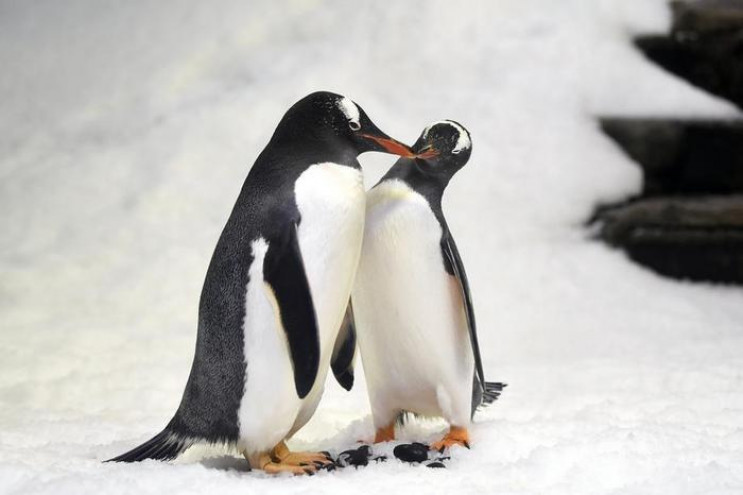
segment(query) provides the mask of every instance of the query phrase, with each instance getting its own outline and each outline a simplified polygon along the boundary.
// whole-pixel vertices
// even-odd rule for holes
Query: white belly
[[[442,416],[451,423],[465,426],[469,421],[473,370],[474,366],[462,300],[455,280],[445,272],[440,245],[442,230],[426,200],[400,181],[388,181],[369,191],[363,249],[353,293],[353,299],[360,347],[376,427],[386,426],[402,410],[433,416]]]
[[[303,426],[313,414],[321,397],[333,347],[349,298],[360,254],[364,223],[365,197],[361,170],[328,162],[312,166],[300,176],[295,187],[295,196],[301,219],[298,231],[298,239],[317,317],[321,352],[318,374],[310,392],[303,400],[297,397],[286,338],[275,310],[275,300],[263,282],[262,263],[265,241],[253,241],[255,261],[251,267],[246,302],[247,308],[245,324],[246,385],[239,412],[240,430],[240,447],[250,453],[268,450]]]

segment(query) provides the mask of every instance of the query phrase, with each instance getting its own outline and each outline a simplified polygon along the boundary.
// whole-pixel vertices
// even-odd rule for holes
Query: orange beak
[[[432,146],[429,145],[419,151],[414,157],[426,160],[424,159],[432,158],[439,155],[438,151]]]
[[[416,157],[415,153],[407,146],[391,138],[385,138],[367,134],[361,134],[361,137],[372,140],[384,148],[387,152],[407,158],[412,158]]]

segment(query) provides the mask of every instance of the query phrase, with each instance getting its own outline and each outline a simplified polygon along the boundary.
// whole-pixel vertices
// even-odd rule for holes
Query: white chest
[[[400,181],[388,181],[369,192],[363,250],[353,295],[359,342],[373,409],[411,410],[425,414],[440,414],[438,388],[443,387],[456,391],[471,389],[472,371],[471,354],[461,298],[452,277],[445,272],[440,244],[442,229],[426,200]],[[466,411],[466,393],[458,400]]]
[[[295,188],[295,198],[301,217],[298,233],[299,242],[312,294],[319,325],[322,355],[321,361],[329,355],[348,301],[360,255],[364,226],[366,198],[363,183],[363,175],[359,169],[331,163],[311,165],[297,180]]]
[[[298,239],[317,317],[321,349],[320,364],[315,384],[307,397],[301,401],[296,394],[286,338],[277,317],[275,299],[263,282],[263,260],[270,246],[262,237],[252,242],[254,261],[250,269],[251,282],[247,285],[246,318],[244,324],[247,379],[239,413],[241,448],[254,452],[267,450],[305,424],[312,415],[319,401],[328,369],[331,351],[346,308],[359,258],[364,224],[365,196],[361,171],[348,167],[327,163],[312,166],[300,176],[295,186],[295,198],[301,217],[298,233]]]

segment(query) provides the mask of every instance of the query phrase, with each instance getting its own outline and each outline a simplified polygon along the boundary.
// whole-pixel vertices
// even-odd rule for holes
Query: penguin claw
[[[303,467],[310,466],[314,469],[320,467],[324,467],[333,463],[332,459],[326,452],[291,452],[286,445],[282,442],[272,451],[272,456],[276,462],[283,464],[298,466]]]
[[[460,445],[470,449],[469,435],[466,428],[456,427],[451,427],[449,432],[439,441],[432,444],[430,447],[433,450],[443,453],[445,449],[454,445]]]
[[[317,469],[313,466],[299,466],[282,463],[270,462],[262,467],[267,474],[272,474],[291,473],[295,475],[314,475]]]

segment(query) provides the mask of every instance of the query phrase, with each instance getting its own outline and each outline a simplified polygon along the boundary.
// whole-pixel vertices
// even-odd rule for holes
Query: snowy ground
[[[670,281],[630,263],[623,254],[590,240],[582,224],[596,204],[621,199],[639,190],[640,171],[597,129],[596,114],[735,115],[731,107],[662,72],[633,51],[628,41],[633,33],[665,30],[669,19],[664,2],[649,0],[589,0],[362,2],[293,0],[278,8],[278,2],[2,1],[0,7],[0,352],[0,492],[24,494],[207,493],[738,493],[743,490],[743,290]],[[246,471],[242,460],[209,449],[193,449],[175,464],[102,465],[100,461],[131,447],[160,430],[175,411],[191,364],[198,296],[211,252],[249,167],[287,107],[316,88],[351,95],[389,134],[411,142],[428,121],[454,117],[468,126],[474,136],[474,157],[450,186],[445,206],[472,281],[487,376],[511,384],[499,403],[477,417],[472,451],[457,450],[446,471],[390,463],[305,478],[270,478]],[[339,451],[372,434],[362,379],[349,395],[331,381],[319,412],[292,444]],[[369,185],[393,162],[392,157],[364,155]],[[405,428],[403,438],[434,439],[442,432],[441,423]]]

